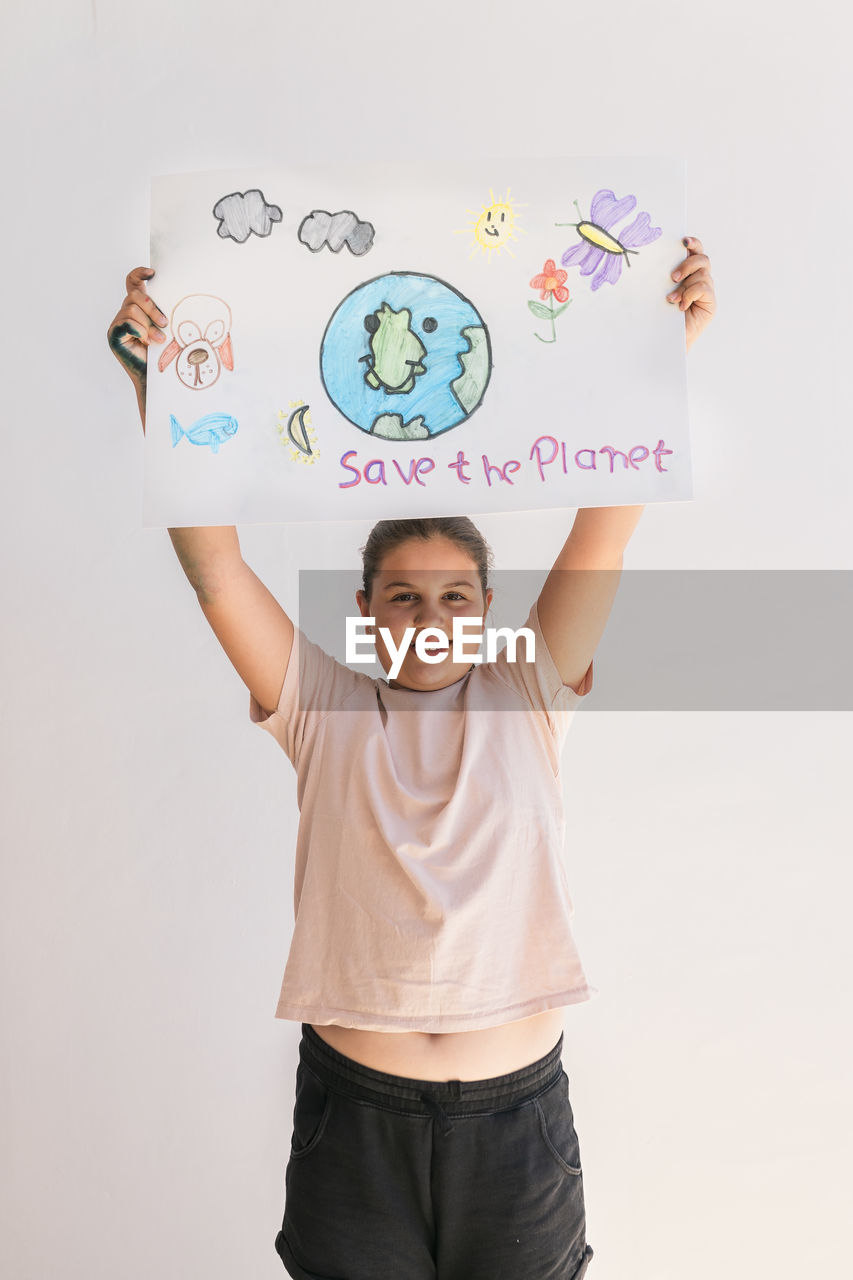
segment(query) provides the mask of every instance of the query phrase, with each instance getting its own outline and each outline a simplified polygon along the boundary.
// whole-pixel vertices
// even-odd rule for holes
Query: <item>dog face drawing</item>
[[[177,357],[176,370],[180,381],[189,388],[201,390],[213,385],[219,378],[222,366],[232,372],[234,367],[230,335],[231,310],[223,300],[215,296],[198,294],[185,297],[173,309],[170,324],[173,339],[163,351],[158,361],[158,368],[162,373]]]

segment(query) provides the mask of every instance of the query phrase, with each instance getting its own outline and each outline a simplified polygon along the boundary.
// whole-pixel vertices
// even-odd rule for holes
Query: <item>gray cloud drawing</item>
[[[269,235],[273,224],[282,221],[282,210],[277,206],[266,203],[263,192],[256,188],[243,193],[232,193],[220,199],[213,208],[213,215],[221,221],[216,231],[221,238],[230,238],[240,243],[245,242],[252,233],[264,238]]]
[[[298,232],[299,241],[313,252],[319,252],[325,245],[335,254],[346,244],[351,253],[358,256],[365,254],[372,248],[375,230],[370,222],[360,221],[353,211],[341,211],[331,214],[323,210],[315,210],[303,219]]]

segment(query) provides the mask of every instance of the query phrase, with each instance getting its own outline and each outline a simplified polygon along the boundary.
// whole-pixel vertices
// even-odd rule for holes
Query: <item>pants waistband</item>
[[[446,1081],[422,1080],[396,1076],[367,1067],[343,1055],[322,1040],[309,1024],[302,1023],[301,1059],[327,1086],[353,1098],[413,1114],[433,1113],[447,1131],[447,1116],[483,1114],[516,1107],[543,1092],[562,1072],[562,1033],[554,1047],[542,1058],[518,1070],[491,1078],[471,1081],[450,1080]]]

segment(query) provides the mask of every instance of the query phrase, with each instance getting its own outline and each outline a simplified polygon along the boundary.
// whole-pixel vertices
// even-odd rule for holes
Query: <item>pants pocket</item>
[[[300,1061],[297,1069],[296,1088],[296,1098],[293,1117],[293,1127],[290,1156],[291,1160],[300,1160],[316,1148],[322,1139],[328,1120],[332,1097],[331,1093],[313,1071]]]
[[[582,1173],[579,1144],[573,1121],[573,1114],[568,1095],[568,1078],[562,1069],[560,1075],[552,1086],[532,1100],[538,1117],[541,1137],[546,1149],[563,1172],[570,1176],[579,1177]]]

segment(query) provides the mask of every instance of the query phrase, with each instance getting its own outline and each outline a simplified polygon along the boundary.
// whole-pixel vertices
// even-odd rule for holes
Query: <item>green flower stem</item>
[[[555,321],[553,299],[553,292],[549,292],[550,311],[551,310],[550,320],[552,335],[551,339],[542,339],[538,333],[534,335],[541,341],[546,344],[556,342]]]
[[[534,332],[534,336],[541,342],[552,345],[556,340],[555,321],[570,304],[571,298],[555,309],[553,291],[549,295],[550,309],[545,307],[541,301],[528,300],[528,308],[537,320],[546,319],[550,320],[552,336],[549,340]]]

